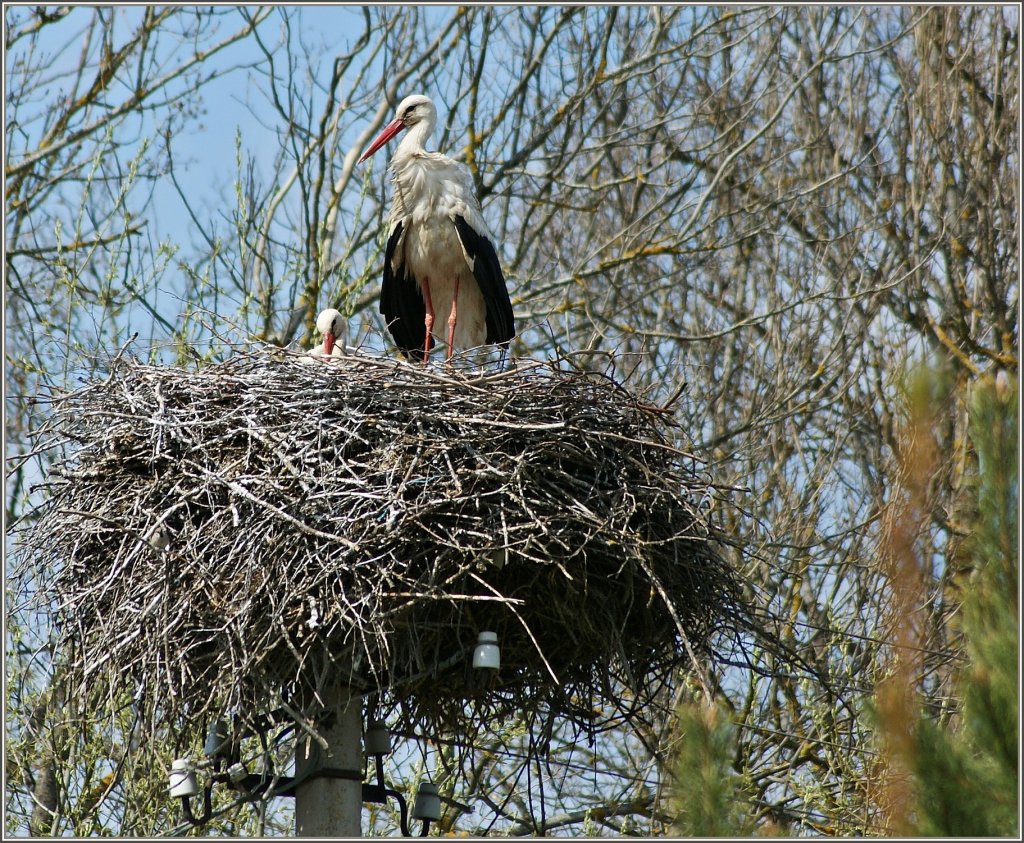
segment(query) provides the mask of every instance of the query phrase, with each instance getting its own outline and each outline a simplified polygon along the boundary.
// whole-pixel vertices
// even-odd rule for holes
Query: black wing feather
[[[422,354],[426,338],[425,316],[426,310],[423,298],[412,279],[406,273],[405,259],[394,260],[403,229],[401,220],[396,225],[386,245],[380,303],[380,311],[385,318],[389,331],[400,350],[411,359],[418,359]],[[392,269],[396,263],[398,267],[397,273]]]
[[[473,263],[473,272],[484,299],[486,310],[486,343],[507,345],[515,335],[514,318],[512,307],[506,284],[494,246],[488,238],[475,231],[461,215],[454,215],[454,223],[464,249]]]

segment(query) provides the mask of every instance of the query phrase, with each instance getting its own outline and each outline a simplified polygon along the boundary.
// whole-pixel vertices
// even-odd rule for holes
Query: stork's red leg
[[[454,348],[454,337],[457,318],[457,300],[459,289],[459,277],[456,275],[454,283],[454,287],[451,310],[448,320],[447,347],[446,362],[450,360],[453,354]]]
[[[434,312],[429,287],[429,279],[424,277],[421,284],[425,306],[425,325],[426,329],[425,334],[423,362],[425,366],[428,362],[429,354],[431,343],[432,328],[434,323]]]

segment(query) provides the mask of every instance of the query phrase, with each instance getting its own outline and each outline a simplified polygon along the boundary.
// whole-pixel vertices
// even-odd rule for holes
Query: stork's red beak
[[[336,336],[331,332],[324,333],[324,348],[325,356],[330,357],[336,342]]]
[[[397,118],[390,123],[383,130],[367,149],[360,158],[357,163],[361,163],[373,154],[402,130],[405,126],[402,120]]]

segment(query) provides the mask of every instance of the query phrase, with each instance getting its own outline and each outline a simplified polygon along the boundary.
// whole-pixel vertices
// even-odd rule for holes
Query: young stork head
[[[317,317],[315,325],[316,329],[323,337],[323,354],[328,357],[332,355],[342,323],[342,314],[335,309],[324,309]]]

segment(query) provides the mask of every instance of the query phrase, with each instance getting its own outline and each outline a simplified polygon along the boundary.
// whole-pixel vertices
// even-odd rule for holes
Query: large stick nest
[[[46,482],[46,500],[18,548],[45,577],[69,677],[77,687],[124,688],[154,717],[200,721],[231,708],[251,716],[283,704],[310,717],[317,692],[338,680],[421,722],[460,716],[468,700],[507,711],[544,698],[559,714],[585,720],[626,685],[636,694],[681,668],[691,670],[713,658],[715,633],[745,627],[738,583],[703,506],[715,492],[699,461],[682,450],[662,414],[603,377],[541,365],[475,376],[359,356],[307,366],[291,355],[256,352],[193,371],[119,360],[108,378],[54,398],[45,437],[65,455]],[[503,666],[496,674],[471,670],[469,661],[481,630],[498,632]]]

